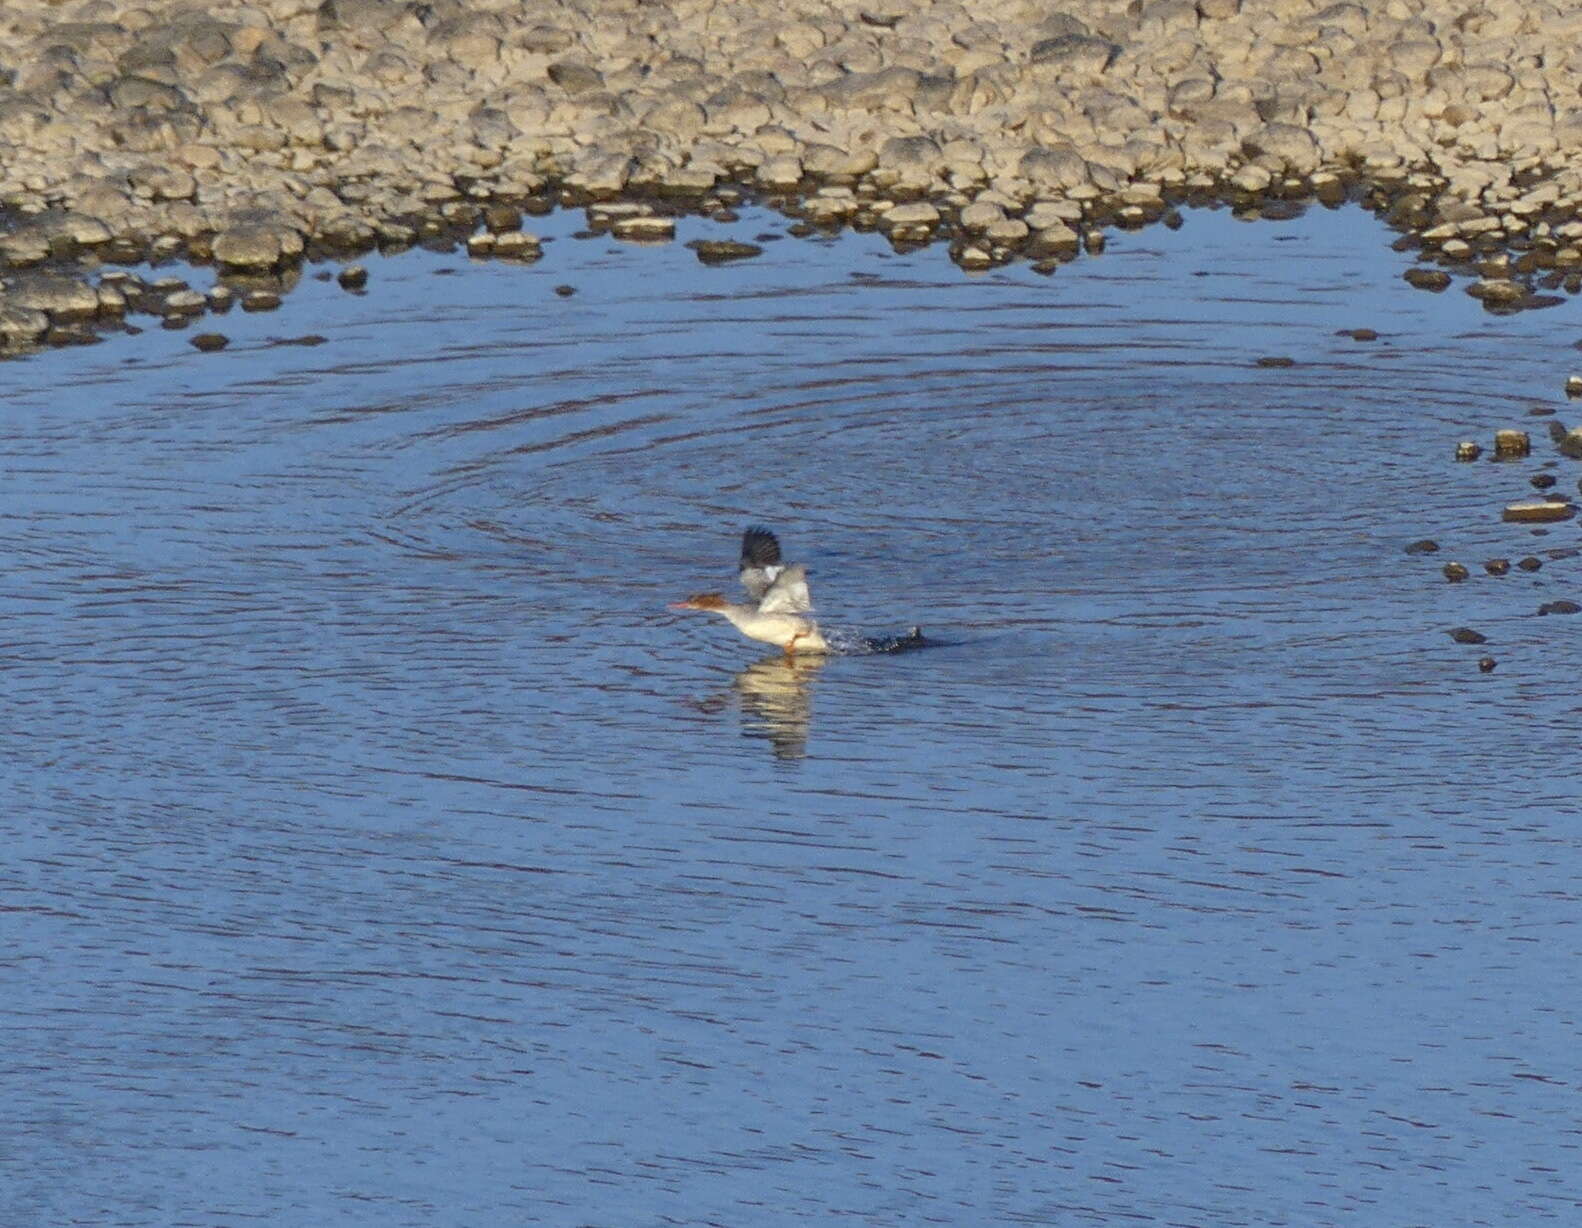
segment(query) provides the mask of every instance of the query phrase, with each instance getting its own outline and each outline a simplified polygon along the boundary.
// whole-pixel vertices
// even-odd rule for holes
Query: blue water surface
[[[374,262],[365,296],[308,278],[278,312],[205,321],[232,338],[216,355],[162,330],[0,365],[0,609],[4,1082],[0,1222],[7,1225],[1111,1225],[1569,1225],[1582,1211],[1575,1059],[1580,1044],[1576,619],[1536,611],[1582,590],[1575,521],[1535,532],[1498,516],[1545,469],[1573,490],[1582,467],[1553,454],[1538,406],[1572,422],[1562,391],[1582,328],[1575,305],[1497,318],[1463,294],[1413,291],[1382,227],[1356,210],[1273,224],[1195,212],[1182,230],[1129,233],[1047,279],[1019,266],[967,278],[936,249],[897,255],[875,236],[769,241],[759,259],[705,269],[686,248],[572,238],[578,215],[540,219],[546,256],[525,268],[421,251]],[[944,648],[788,663],[670,600],[734,583],[735,538],[749,521],[771,524],[811,577],[827,625],[874,634],[921,624]],[[1453,445],[1513,424],[1534,431],[1532,459],[1455,465]],[[680,238],[781,232],[783,221],[753,212],[734,228],[684,220]],[[1482,560],[1532,554],[1543,568],[1486,577]],[[1454,557],[1474,578],[1447,585],[1438,568]]]

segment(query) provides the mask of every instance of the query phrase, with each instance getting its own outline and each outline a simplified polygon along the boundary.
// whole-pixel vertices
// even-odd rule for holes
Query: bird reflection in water
[[[777,760],[793,760],[805,757],[812,718],[812,682],[825,663],[823,656],[800,654],[791,658],[777,654],[754,663],[736,674],[730,686],[696,703],[698,710],[717,713],[738,699],[744,714],[744,736],[767,739]]]

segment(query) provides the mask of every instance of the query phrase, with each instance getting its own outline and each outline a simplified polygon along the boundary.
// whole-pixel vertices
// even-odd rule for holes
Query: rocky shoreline
[[[79,339],[83,320],[113,318],[131,302],[193,314],[199,303],[84,275],[103,265],[183,257],[234,275],[276,277],[306,257],[468,239],[474,254],[533,259],[521,214],[593,202],[638,202],[603,222],[622,237],[664,239],[667,213],[728,214],[747,192],[815,227],[872,226],[902,244],[942,240],[968,269],[1024,258],[1046,269],[1102,244],[1103,228],[1169,220],[1175,205],[1221,200],[1248,212],[1289,210],[1293,202],[1358,200],[1385,215],[1424,259],[1407,277],[1426,289],[1444,289],[1456,272],[1491,310],[1539,305],[1582,286],[1582,12],[1571,5],[1396,0],[1384,5],[1273,0],[1073,0],[1059,9],[1012,0],[844,6],[801,0],[767,10],[702,1],[572,0],[524,6],[514,0],[342,0],[140,5],[130,0],[11,0],[0,14],[0,349]]]

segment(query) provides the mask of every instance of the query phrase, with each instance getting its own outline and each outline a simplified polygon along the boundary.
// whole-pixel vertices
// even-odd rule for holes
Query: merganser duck
[[[671,609],[708,611],[724,616],[747,638],[780,646],[788,659],[799,653],[828,653],[830,649],[813,618],[805,566],[783,563],[779,543],[773,532],[755,525],[743,532],[739,576],[751,604],[731,604],[718,592],[701,593],[671,605]]]

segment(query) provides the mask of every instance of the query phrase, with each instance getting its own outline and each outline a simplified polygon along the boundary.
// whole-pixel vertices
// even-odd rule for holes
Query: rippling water
[[[703,270],[688,251],[571,239],[577,218],[552,219],[544,261],[525,270],[418,252],[376,265],[366,298],[310,282],[278,314],[225,318],[232,349],[207,356],[160,332],[0,367],[0,526],[5,972],[0,1224],[1161,1224],[1566,1224],[1582,1209],[1575,1062],[1579,1041],[1575,648],[1582,621],[1534,613],[1582,587],[1574,523],[1541,535],[1497,518],[1548,460],[1455,466],[1452,445],[1551,405],[1577,357],[1575,306],[1497,319],[1463,296],[1414,292],[1368,218],[1323,212],[1280,226],[1193,215],[1182,232],[1145,231],[1046,280],[1022,268],[966,279],[934,251],[899,257],[874,238],[772,243],[759,261]],[[832,624],[870,634],[921,624],[949,647],[784,664],[715,620],[666,612],[668,600],[732,582],[735,537],[749,520],[776,525]],[[1548,558],[1539,573],[1483,577],[1484,556]],[[1454,556],[1475,580],[1447,586],[1437,569]],[[1412,559],[1402,545],[1427,535],[1446,552]],[[1449,641],[1458,623],[1488,634],[1483,648]]]

